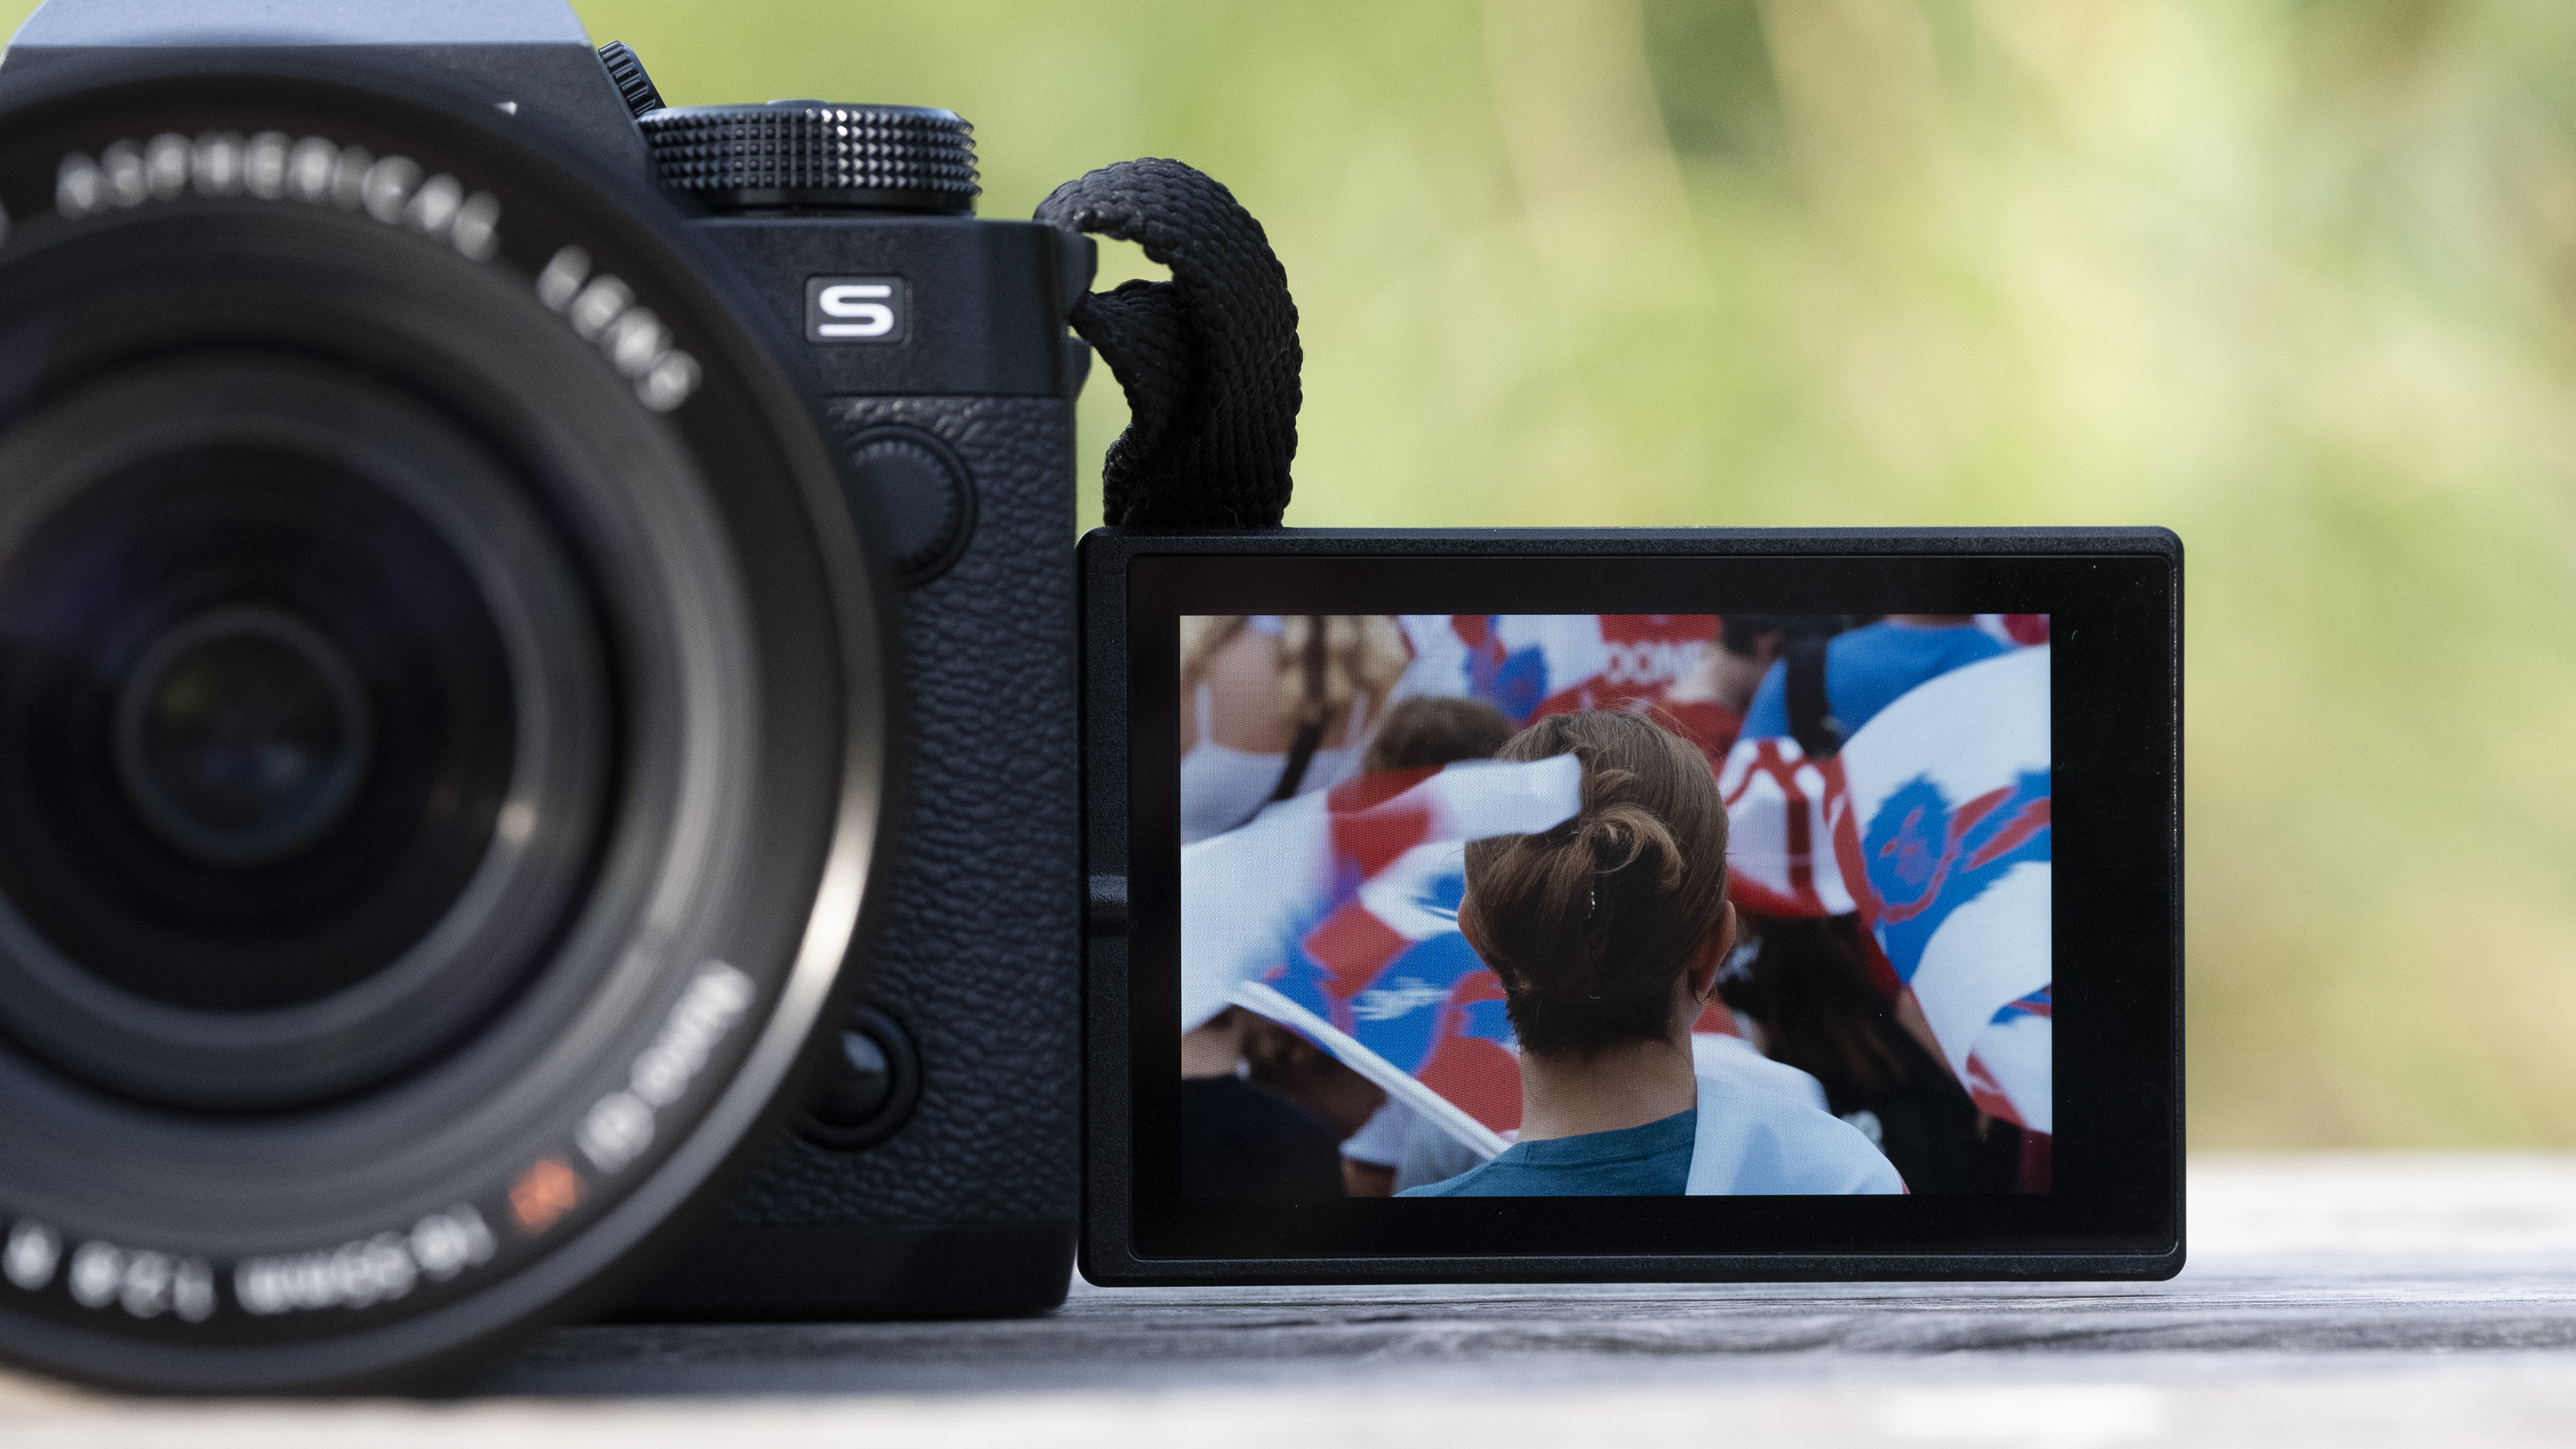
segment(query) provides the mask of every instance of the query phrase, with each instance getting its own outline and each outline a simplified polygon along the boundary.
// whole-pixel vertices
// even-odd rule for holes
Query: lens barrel
[[[537,126],[399,74],[328,73],[284,50],[228,60],[128,54],[102,66],[55,65],[0,89],[0,886],[0,1356],[92,1382],[188,1391],[412,1385],[613,1286],[717,1187],[839,1006],[835,978],[856,921],[886,768],[881,561],[859,537],[781,330],[702,253],[669,205]]]

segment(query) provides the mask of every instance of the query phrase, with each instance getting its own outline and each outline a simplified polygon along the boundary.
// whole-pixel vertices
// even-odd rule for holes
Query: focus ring
[[[979,192],[971,126],[953,112],[933,108],[836,105],[813,101],[780,101],[767,104],[668,108],[639,117],[662,184],[720,209],[813,207],[969,213]]]

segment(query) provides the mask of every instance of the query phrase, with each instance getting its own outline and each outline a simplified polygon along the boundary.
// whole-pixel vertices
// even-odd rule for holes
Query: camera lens
[[[342,815],[366,769],[372,721],[363,690],[343,651],[311,625],[271,605],[238,605],[207,610],[175,627],[149,647],[124,684],[116,711],[116,762],[129,798],[142,816],[176,848],[214,864],[256,865],[291,854],[325,832]]]
[[[770,1116],[826,1009],[863,892],[883,764],[882,624],[831,459],[760,318],[657,201],[492,109],[344,59],[209,71],[202,56],[135,53],[110,65],[36,70],[0,94],[0,882],[0,1357],[97,1382],[199,1391],[395,1385],[535,1322],[645,1253]]]
[[[413,397],[338,369],[258,352],[219,352],[122,369],[58,398],[0,437],[0,470],[20,485],[0,507],[0,782],[19,803],[0,823],[0,1029],[97,1085],[187,1110],[283,1109],[384,1080],[417,1065],[518,984],[578,890],[598,828],[599,770],[611,753],[599,638],[578,572],[507,464]],[[219,1050],[258,1016],[260,1051]],[[301,1026],[280,1014],[327,1003]],[[525,849],[540,824],[551,850]]]

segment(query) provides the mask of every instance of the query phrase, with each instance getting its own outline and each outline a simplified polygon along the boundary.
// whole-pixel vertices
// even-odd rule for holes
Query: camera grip
[[[900,660],[906,788],[876,868],[872,937],[860,949],[858,998],[897,1018],[917,1044],[922,1084],[916,1109],[893,1136],[861,1152],[829,1148],[785,1132],[677,1267],[630,1311],[659,1316],[801,1317],[1023,1310],[1059,1302],[1069,1279],[1078,1197],[1079,812],[1071,403],[1058,397],[875,397],[835,397],[824,404],[838,446],[894,425],[932,434],[965,464],[974,490],[974,532],[952,565],[905,596]]]

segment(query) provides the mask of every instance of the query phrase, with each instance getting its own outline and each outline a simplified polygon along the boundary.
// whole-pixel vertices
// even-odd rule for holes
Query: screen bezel
[[[2181,1267],[2180,542],[2163,529],[1982,531],[1583,531],[1151,533],[1103,529],[1084,538],[1086,844],[1094,907],[1087,959],[1085,1275],[1100,1283],[1971,1277],[2166,1277]],[[2058,985],[2054,1190],[2025,1196],[1333,1200],[1273,1207],[1186,1200],[1178,1196],[1178,617],[1189,613],[1724,613],[1730,608],[1768,612],[2050,613],[2056,954],[2089,965]]]

